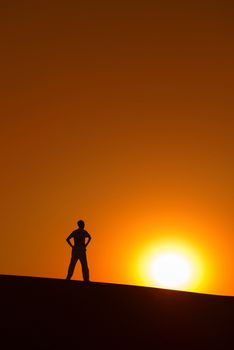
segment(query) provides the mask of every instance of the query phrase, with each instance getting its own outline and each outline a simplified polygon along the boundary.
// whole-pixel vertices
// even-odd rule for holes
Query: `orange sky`
[[[1,37],[1,166],[1,236],[0,273],[65,278],[70,252],[64,238],[75,228],[77,219],[83,218],[93,238],[88,251],[91,280],[135,284],[148,284],[139,277],[138,264],[143,255],[163,240],[181,242],[192,247],[201,258],[205,278],[195,290],[208,293],[234,295],[233,268],[233,192],[234,116],[233,90],[234,74],[233,23],[234,7],[231,1],[147,1],[94,0],[74,1],[8,1],[1,5],[0,17]],[[80,278],[80,266],[73,277]]]

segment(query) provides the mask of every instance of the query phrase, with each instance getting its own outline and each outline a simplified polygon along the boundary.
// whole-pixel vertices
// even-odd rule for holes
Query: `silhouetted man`
[[[66,279],[70,280],[73,274],[77,261],[80,260],[82,268],[82,272],[84,281],[89,281],[89,271],[87,262],[86,249],[86,248],[89,243],[91,239],[91,237],[89,233],[85,230],[84,231],[85,224],[83,220],[79,220],[77,223],[78,227],[79,228],[75,230],[68,236],[67,240],[68,244],[72,247],[72,251],[71,260],[69,265],[67,277]],[[71,243],[71,238],[73,238],[74,242],[74,244]],[[86,240],[87,237],[87,242]]]

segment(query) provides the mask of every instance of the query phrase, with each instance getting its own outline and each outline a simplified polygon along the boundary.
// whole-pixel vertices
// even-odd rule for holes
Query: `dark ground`
[[[53,349],[84,349],[156,349],[171,350],[176,349],[197,350],[216,349],[225,350],[234,349],[234,297],[229,297],[174,291],[143,287],[98,283],[93,282],[87,285],[82,282],[53,279],[0,275],[0,288],[1,292],[0,309],[1,314],[0,331],[0,343],[1,349],[44,349],[48,348]]]

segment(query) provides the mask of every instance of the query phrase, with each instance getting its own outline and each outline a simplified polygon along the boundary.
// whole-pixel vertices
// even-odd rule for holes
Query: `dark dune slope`
[[[3,349],[29,345],[31,349],[50,347],[54,349],[62,348],[66,349],[71,345],[75,348],[106,348],[133,349],[145,347],[145,349],[217,349],[234,349],[234,297],[217,296],[141,287],[99,283],[92,282],[88,285],[77,281],[68,281],[55,279],[9,276],[1,275],[0,279],[1,301],[1,336],[0,341],[5,344]]]

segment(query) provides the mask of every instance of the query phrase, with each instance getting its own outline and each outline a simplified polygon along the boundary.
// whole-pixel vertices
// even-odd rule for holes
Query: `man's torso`
[[[77,229],[73,231],[74,242],[75,248],[85,248],[85,238],[89,237],[89,235],[87,231],[83,229]]]

